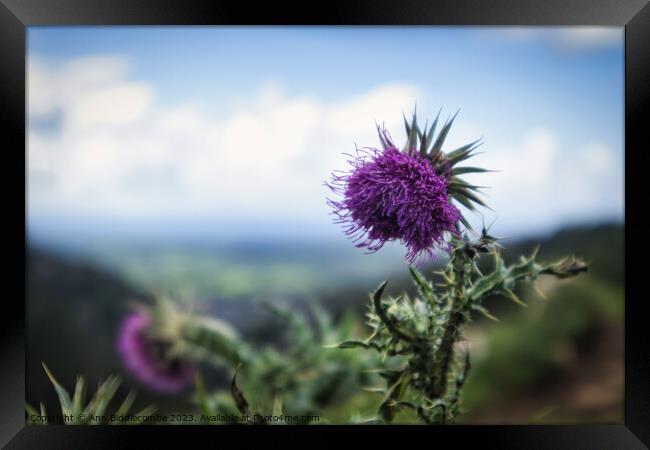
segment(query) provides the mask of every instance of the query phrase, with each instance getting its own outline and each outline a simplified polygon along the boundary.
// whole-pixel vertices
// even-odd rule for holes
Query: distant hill
[[[136,299],[148,301],[150,293],[125,280],[118,272],[103,268],[80,255],[63,254],[40,248],[30,248],[28,255],[28,330],[27,399],[36,404],[43,399],[49,404],[55,405],[55,397],[40,365],[44,360],[65,385],[73,386],[75,373],[83,373],[93,383],[111,373],[121,373],[121,367],[114,349],[115,334],[121,318],[129,309],[129,301]],[[528,255],[537,244],[541,244],[540,259],[549,259],[572,253],[592,261],[591,276],[601,277],[615,283],[622,284],[624,279],[623,225],[605,224],[597,226],[565,228],[545,239],[533,238],[517,242],[504,242],[506,260],[523,253]],[[295,292],[284,296],[275,291],[269,295],[269,300],[283,300],[291,303],[297,308],[305,309],[304,300],[319,300],[334,312],[352,309],[362,311],[367,307],[368,290],[374,288],[381,280],[363,278],[364,282],[350,283],[327,275],[338,258],[330,254],[318,265],[317,249],[312,249],[308,263],[311,270],[323,277],[329,289],[314,292],[313,296],[302,296]],[[234,301],[227,296],[205,299],[205,309],[238,327],[247,338],[259,341],[275,341],[282,325],[263,309],[250,297],[240,296]],[[391,278],[391,290],[396,293],[405,289],[413,290],[405,266]],[[275,257],[267,252],[264,256],[264,265],[273,265],[276,259],[285,264],[300,264],[300,261],[288,261],[281,247]],[[140,397],[142,402],[154,398],[143,391]],[[297,254],[304,258],[305,251]]]
[[[550,260],[567,255],[573,255],[584,258],[590,262],[590,273],[616,283],[624,283],[624,226],[620,224],[602,224],[591,226],[578,226],[563,228],[542,241],[533,238],[520,241],[511,244],[503,243],[506,248],[504,254],[506,258],[514,258],[521,254],[529,254],[538,243],[540,247],[539,256],[541,260]]]

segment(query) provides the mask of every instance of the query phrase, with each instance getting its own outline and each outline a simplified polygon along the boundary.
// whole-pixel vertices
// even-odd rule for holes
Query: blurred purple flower
[[[366,248],[371,252],[379,250],[386,242],[399,239],[407,246],[406,259],[411,263],[420,264],[432,256],[435,247],[448,248],[444,240],[444,232],[458,233],[457,224],[461,216],[459,210],[451,204],[447,191],[449,176],[437,174],[430,161],[416,153],[412,155],[401,152],[392,145],[383,150],[371,149],[358,150],[349,162],[353,168],[348,172],[335,171],[328,186],[335,192],[344,196],[341,201],[328,200],[328,204],[333,208],[337,223],[344,224],[346,234],[353,237],[357,247]]]
[[[147,334],[152,322],[151,317],[145,312],[135,312],[128,315],[123,321],[117,338],[117,349],[124,364],[139,381],[157,391],[170,394],[178,392],[193,382],[194,366],[187,361],[169,356],[170,343],[153,339]]]

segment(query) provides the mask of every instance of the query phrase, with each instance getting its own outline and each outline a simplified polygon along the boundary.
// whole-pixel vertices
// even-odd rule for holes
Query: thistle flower
[[[152,336],[151,332],[152,319],[148,313],[143,311],[139,311],[129,314],[124,320],[118,333],[117,349],[124,364],[135,377],[144,384],[157,391],[171,394],[178,392],[193,382],[194,367],[190,362],[173,356],[169,352],[171,344]]]
[[[333,176],[332,184],[334,191],[342,193],[345,198],[341,201],[329,201],[335,212],[338,223],[346,224],[346,234],[364,238],[356,246],[373,252],[380,249],[387,241],[402,239],[408,250],[406,257],[411,263],[421,255],[432,255],[434,248],[444,246],[444,232],[456,233],[460,212],[449,201],[447,191],[448,177],[437,174],[431,164],[420,156],[404,154],[392,145],[383,150],[371,149],[357,152],[357,157],[352,162],[353,170],[348,174]]]
[[[469,224],[456,206],[451,203],[452,198],[470,210],[475,210],[475,204],[486,206],[472,191],[477,191],[479,187],[470,185],[457,176],[461,174],[487,171],[479,168],[468,167],[456,168],[455,164],[471,157],[478,140],[448,153],[444,153],[441,149],[455,116],[448,120],[434,140],[438,116],[429,129],[428,123],[421,132],[414,113],[411,124],[404,120],[408,139],[402,151],[398,150],[387,131],[377,127],[382,149],[369,148],[357,150],[349,162],[353,169],[347,172],[335,171],[328,186],[336,193],[343,196],[342,200],[328,200],[328,204],[333,208],[336,223],[343,224],[345,233],[353,238],[358,248],[365,248],[372,252],[379,250],[387,242],[400,239],[407,248],[406,259],[412,263],[432,257],[435,248],[450,249],[445,240],[445,234],[460,235],[459,222],[469,228]]]

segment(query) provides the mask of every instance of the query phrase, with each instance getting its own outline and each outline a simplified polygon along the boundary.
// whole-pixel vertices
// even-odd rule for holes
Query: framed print
[[[7,242],[16,243],[7,254],[7,283],[21,286],[25,298],[6,295],[2,331],[2,443],[9,448],[130,448],[138,438],[155,445],[198,445],[197,438],[218,442],[226,436],[242,444],[255,435],[277,435],[274,442],[289,442],[283,430],[310,442],[338,442],[338,434],[402,445],[487,445],[496,448],[648,448],[650,357],[644,331],[642,262],[645,248],[637,197],[642,196],[648,96],[650,8],[644,0],[618,2],[336,1],[315,7],[278,4],[254,6],[224,1],[57,2],[2,0],[0,35],[5,163]]]

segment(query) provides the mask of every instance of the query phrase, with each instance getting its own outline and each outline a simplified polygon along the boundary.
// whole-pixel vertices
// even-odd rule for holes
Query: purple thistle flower
[[[422,264],[426,259],[431,258],[435,247],[449,249],[444,239],[445,232],[458,233],[457,224],[461,217],[459,210],[451,204],[447,191],[449,174],[438,175],[430,161],[415,152],[409,154],[401,152],[391,144],[384,149],[359,149],[349,162],[353,168],[348,172],[336,171],[327,185],[336,193],[343,195],[343,200],[337,201],[328,199],[328,204],[334,209],[335,223],[343,224],[346,235],[353,236],[357,248],[367,248],[371,253],[379,250],[386,242],[399,239],[407,246],[406,259],[411,263]]]
[[[145,312],[135,312],[128,315],[122,323],[117,340],[117,349],[124,364],[137,379],[151,388],[160,392],[171,394],[178,392],[193,382],[194,366],[187,361],[169,356],[170,343],[154,339],[148,334],[152,323],[150,315]]]

